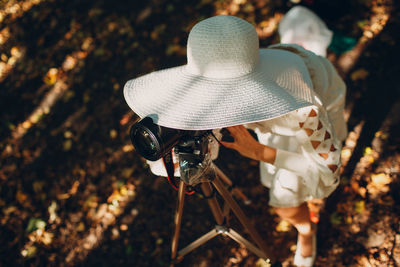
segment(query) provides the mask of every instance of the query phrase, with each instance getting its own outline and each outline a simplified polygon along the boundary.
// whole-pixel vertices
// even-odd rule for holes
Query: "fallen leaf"
[[[67,140],[68,139],[72,138],[73,135],[71,131],[66,131],[64,132],[64,136]]]
[[[82,222],[80,222],[76,228],[76,231],[81,232],[83,232],[85,229],[85,224]]]
[[[369,74],[370,73],[366,70],[362,68],[360,69],[359,69],[355,71],[351,74],[351,80],[355,81],[360,80],[364,80]]]
[[[288,221],[284,220],[282,220],[276,227],[276,231],[281,232],[286,232],[290,231],[291,227],[291,225]]]
[[[69,151],[71,149],[72,145],[72,140],[70,139],[68,139],[64,141],[63,146],[63,150],[65,151]]]
[[[46,75],[43,79],[43,80],[46,84],[51,85],[55,84],[55,83],[57,80],[58,73],[58,69],[56,68],[53,68],[49,69],[49,70]]]
[[[86,201],[85,200],[84,207],[96,208],[98,205],[98,200],[99,200],[97,196],[98,195],[93,194],[91,195],[90,195]]]
[[[18,190],[16,196],[17,201],[22,205],[23,205],[25,201],[26,201],[28,197],[27,194],[23,193],[22,191]]]
[[[45,231],[41,237],[40,241],[44,244],[46,245],[50,245],[52,242],[54,235],[53,233],[46,232]]]
[[[388,196],[382,197],[384,198],[379,198],[378,201],[379,204],[386,206],[393,206],[395,203],[393,199],[389,194]]]
[[[378,173],[380,174],[375,174],[371,175],[371,184],[370,182],[367,186],[368,191],[371,195],[372,196],[376,196],[380,193],[384,193],[389,191],[390,189],[388,185],[389,184],[393,181],[392,180],[390,176],[384,173]]]
[[[272,265],[270,263],[269,260],[266,260],[262,258],[259,258],[256,263],[256,267],[268,267]]]
[[[124,115],[123,116],[120,121],[120,124],[123,125],[127,124],[131,119],[131,117],[132,117],[130,113]]]
[[[131,176],[134,170],[134,168],[124,168],[122,171],[121,176],[122,174],[122,177],[127,179],[128,178]]]
[[[392,180],[390,176],[384,173],[378,173],[380,174],[375,174],[371,175],[371,177],[372,183],[373,183],[378,186],[381,186],[386,185],[392,182]]]
[[[22,250],[21,253],[22,256],[28,258],[34,257],[36,255],[37,249],[35,246],[30,246],[27,248]]]
[[[28,233],[30,233],[36,230],[40,229],[44,229],[46,226],[46,222],[39,218],[30,218],[30,219],[27,226],[26,231]]]
[[[372,148],[370,147],[366,147],[364,151],[364,156],[369,155],[373,152]]]
[[[52,202],[48,208],[49,216],[50,214],[49,219],[49,223],[53,223],[56,220],[57,216],[56,212],[58,204],[54,201],[52,201]]]
[[[111,129],[109,133],[111,139],[115,139],[118,135],[118,133],[115,129]]]
[[[342,216],[340,216],[340,214],[336,212],[335,212],[333,213],[332,213],[330,217],[330,221],[332,224],[337,225],[341,224]]]
[[[358,213],[363,213],[365,210],[365,201],[363,200],[359,201],[355,201],[354,206],[354,210]]]
[[[132,245],[128,245],[127,247],[126,245],[125,251],[126,255],[129,255],[133,253],[133,249]]]
[[[124,152],[128,152],[133,151],[133,147],[130,143],[129,145],[124,145],[122,148],[122,149]]]
[[[114,189],[113,193],[107,198],[107,202],[110,203],[114,201],[114,200],[119,201],[121,200],[121,195],[119,191],[120,190]]]
[[[351,156],[352,152],[351,149],[346,148],[341,151],[341,156],[343,160],[348,160]]]
[[[79,181],[75,181],[72,186],[69,192],[69,194],[73,195],[76,194],[77,191],[79,187],[80,183]]]

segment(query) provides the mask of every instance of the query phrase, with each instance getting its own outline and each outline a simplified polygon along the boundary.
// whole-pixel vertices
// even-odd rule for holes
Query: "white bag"
[[[327,48],[331,42],[333,33],[329,30],[324,22],[313,12],[307,8],[302,6],[295,6],[287,12],[280,22],[278,27],[278,31],[281,39],[281,43],[293,44],[297,44],[313,52],[318,55],[325,57]]]

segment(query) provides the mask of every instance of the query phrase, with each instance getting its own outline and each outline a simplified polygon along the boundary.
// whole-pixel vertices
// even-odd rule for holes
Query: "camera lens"
[[[164,127],[158,125],[154,123],[150,117],[145,117],[140,121],[131,126],[130,134],[131,140],[138,153],[148,160],[155,161],[161,158],[177,144],[182,134],[180,130]]]
[[[148,155],[148,157],[152,157],[151,156],[156,154],[159,150],[159,146],[157,140],[153,139],[153,136],[150,134],[144,129],[141,129],[137,131],[136,136],[136,142],[137,148],[140,152],[141,154]]]
[[[131,128],[131,140],[137,151],[140,154],[147,159],[152,160],[156,160],[160,157],[161,149],[159,141],[152,131],[147,127],[139,123]]]

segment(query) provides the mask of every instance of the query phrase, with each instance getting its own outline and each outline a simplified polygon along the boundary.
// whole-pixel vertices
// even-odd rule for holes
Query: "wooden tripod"
[[[171,266],[181,261],[185,255],[192,251],[216,236],[222,234],[227,236],[240,244],[244,245],[248,249],[261,258],[265,259],[270,266],[275,266],[276,264],[272,254],[260,236],[230,193],[225,187],[224,183],[228,185],[232,185],[231,180],[217,167],[214,164],[212,167],[216,170],[216,175],[215,179],[201,183],[201,188],[205,196],[212,195],[212,184],[224,200],[227,205],[233,212],[242,224],[247,230],[250,236],[258,246],[254,245],[232,229],[224,225],[223,224],[229,212],[229,208],[226,213],[222,211],[215,195],[209,198],[208,199],[208,203],[217,224],[213,229],[185,247],[178,251],[178,242],[180,231],[185,195],[186,184],[181,180],[179,185],[178,196],[178,203],[176,208],[174,221],[175,223],[175,231],[172,240],[171,257],[172,261]]]

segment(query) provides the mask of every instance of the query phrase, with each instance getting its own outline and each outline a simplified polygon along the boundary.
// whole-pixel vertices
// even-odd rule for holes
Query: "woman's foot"
[[[310,230],[302,233],[299,233],[298,236],[297,247],[294,259],[294,264],[297,266],[309,267],[314,265],[313,264],[315,259],[316,253],[316,225],[313,224]]]
[[[313,237],[315,233],[315,231],[312,231],[308,234],[298,234],[298,244],[300,245],[301,249],[301,254],[303,257],[307,257],[312,256],[313,248]]]

